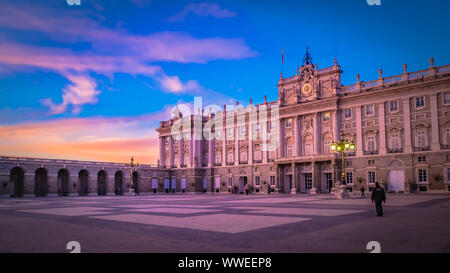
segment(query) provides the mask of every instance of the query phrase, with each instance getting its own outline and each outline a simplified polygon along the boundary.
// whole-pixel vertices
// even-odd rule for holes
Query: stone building
[[[243,192],[246,187],[253,193],[326,193],[332,191],[337,182],[344,183],[353,190],[359,190],[361,186],[371,190],[377,181],[389,191],[400,192],[450,192],[450,65],[435,67],[431,57],[429,68],[420,71],[408,72],[406,63],[400,75],[384,77],[380,68],[378,79],[364,83],[357,74],[355,84],[345,86],[341,84],[342,71],[336,60],[330,68],[318,69],[308,53],[294,76],[285,79],[281,74],[278,84],[278,100],[269,103],[265,98],[263,104],[243,106],[238,104],[213,111],[203,108],[194,114],[185,115],[181,110],[172,119],[160,122],[159,132],[159,157],[158,166],[142,165],[132,171],[129,164],[67,160],[0,157],[0,196],[115,195],[128,191],[133,173],[133,186],[138,193],[170,193],[211,192],[218,193]],[[343,163],[340,154],[332,153],[330,145],[343,139],[354,143],[356,150],[345,150]],[[342,171],[345,178],[341,181]]]
[[[371,190],[377,181],[389,191],[400,192],[442,192],[450,190],[450,65],[435,67],[431,57],[429,68],[409,73],[405,63],[403,74],[384,78],[380,68],[378,79],[364,83],[357,74],[355,84],[345,86],[341,84],[342,70],[335,59],[333,66],[321,69],[312,64],[312,59],[307,51],[306,57],[294,76],[285,79],[281,74],[278,84],[278,100],[261,104],[246,107],[227,110],[226,106],[220,111],[210,114],[184,116],[180,114],[174,118],[160,123],[159,133],[160,147],[159,166],[171,171],[171,185],[184,189],[188,184],[197,191],[228,192],[242,192],[248,183],[253,193],[267,193],[270,186],[272,192],[291,193],[329,193],[337,182],[343,182],[353,190],[359,190],[361,186]],[[331,144],[342,139],[355,143],[355,150],[344,150],[344,181],[341,181],[342,163],[340,154],[333,153],[330,149]],[[277,148],[274,152],[263,149],[264,144],[274,140],[273,135],[278,139]],[[277,111],[277,120],[260,118],[263,111],[270,113]],[[194,130],[196,121],[203,125],[203,134]],[[265,138],[260,135],[275,133]],[[209,134],[214,134],[212,138],[204,138]],[[212,129],[204,130],[207,125]]]

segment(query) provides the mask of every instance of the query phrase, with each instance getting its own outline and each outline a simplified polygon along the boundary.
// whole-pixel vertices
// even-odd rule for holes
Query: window
[[[312,136],[308,136],[305,138],[304,149],[304,155],[306,156],[313,155],[313,141]]]
[[[203,178],[203,189],[207,189],[207,179],[205,178]]]
[[[426,169],[419,169],[418,172],[418,183],[427,183],[427,173]]]
[[[375,135],[371,135],[367,136],[367,142],[366,147],[367,151],[376,151],[376,140]]]
[[[390,101],[389,106],[390,112],[394,112],[398,111],[398,101]]]
[[[169,189],[170,188],[169,179],[164,179],[164,189]]]
[[[245,135],[246,133],[246,126],[241,126],[240,129],[240,133],[241,135]]]
[[[324,142],[323,146],[323,150],[324,154],[330,154],[330,146],[332,141],[330,140],[332,139],[325,139]]]
[[[287,120],[286,118],[286,128],[291,128],[292,126],[292,118],[288,118]]]
[[[216,130],[215,132],[215,136],[217,140],[221,140],[222,138],[222,131],[220,130]]]
[[[450,168],[447,168],[447,183],[450,183]]]
[[[418,159],[419,164],[421,162],[426,162],[426,157],[424,156],[419,156]]]
[[[444,139],[446,140],[444,140],[446,145],[450,145],[450,128],[445,128],[445,134]]]
[[[228,132],[227,136],[228,134],[228,137],[233,137],[234,133],[234,129],[233,128],[229,128],[227,132]]]
[[[373,171],[369,171],[368,174],[368,184],[374,184],[376,181],[376,173]]]
[[[416,108],[419,108],[424,107],[425,103],[425,97],[423,96],[419,96],[421,97],[416,97]]]
[[[254,130],[255,132],[259,132],[260,130],[259,124],[254,124]]]
[[[260,176],[255,176],[255,185],[256,187],[260,187]]]
[[[375,160],[371,159],[373,160],[368,160],[368,165],[375,165]]]
[[[275,176],[270,176],[270,183],[271,187],[275,187],[276,179],[275,181]]]
[[[229,153],[227,158],[227,162],[230,162],[228,163],[234,162],[234,157],[232,152],[230,153]]]
[[[246,162],[247,160],[247,152],[246,151],[242,151],[241,154],[241,161]]]
[[[420,129],[422,130],[418,130],[416,134],[416,146],[419,147],[424,147],[428,145],[428,139],[427,130],[425,129]]]
[[[229,188],[232,187],[233,181],[232,177],[228,177],[228,181],[226,182],[228,182],[228,186]]]
[[[287,156],[292,156],[293,154],[293,145],[287,145]]]
[[[215,180],[215,189],[220,189],[220,177],[216,177]]]
[[[450,93],[445,93],[443,96],[444,105],[445,104],[450,104]]]
[[[352,116],[352,110],[350,109],[345,109],[344,112],[344,118],[346,119],[350,119]]]
[[[347,172],[346,175],[346,184],[353,184],[353,173],[351,172]]]
[[[182,189],[186,189],[186,178],[182,178],[181,181],[181,187]]]
[[[269,122],[270,129],[271,131],[275,129],[275,122],[271,121],[272,122]]]
[[[176,179],[174,178],[172,178],[171,183],[171,189],[176,189]]]
[[[222,163],[221,156],[219,153],[217,156],[216,154],[215,162],[217,163],[221,163],[221,161]]]
[[[347,160],[346,162],[345,160],[345,166],[348,167],[352,166],[352,161]]]
[[[305,186],[307,190],[312,188],[312,173],[305,173]]]
[[[323,122],[329,121],[330,119],[330,112],[326,111],[328,112],[324,112],[322,118]]]
[[[152,187],[153,189],[157,189],[158,187],[158,179],[152,179]]]
[[[366,108],[366,115],[373,115],[374,113],[374,105],[367,105]]]
[[[389,137],[389,145],[390,149],[400,149],[401,147],[401,142],[400,133],[391,133]]]

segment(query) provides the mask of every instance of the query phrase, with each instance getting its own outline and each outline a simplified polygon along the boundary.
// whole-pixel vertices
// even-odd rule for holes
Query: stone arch
[[[15,167],[11,169],[10,174],[10,179],[12,188],[11,188],[10,192],[10,196],[13,197],[22,197],[24,193],[24,179],[25,171],[20,167]]]
[[[58,171],[57,180],[57,190],[58,196],[68,196],[69,194],[69,173],[67,169],[61,169]]]
[[[123,195],[123,172],[120,170],[115,173],[115,194],[118,195]]]
[[[40,167],[35,172],[35,177],[34,192],[35,196],[40,197],[44,197],[47,195],[48,191],[48,173],[46,168]]]
[[[105,170],[102,170],[98,172],[97,177],[97,193],[99,196],[103,196],[106,195],[107,189],[107,175]]]
[[[388,167],[389,165],[389,168],[402,168],[404,165],[402,161],[398,159],[394,159],[389,163]]]
[[[89,174],[87,170],[85,169],[84,169],[80,171],[78,176],[79,188],[79,194],[80,196],[84,196],[88,195],[89,191]]]

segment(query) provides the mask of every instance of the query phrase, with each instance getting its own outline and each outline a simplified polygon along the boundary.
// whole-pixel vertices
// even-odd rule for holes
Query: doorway
[[[404,171],[402,170],[391,170],[389,171],[388,180],[388,192],[393,191],[395,192],[404,191]]]
[[[247,184],[247,178],[246,176],[242,176],[240,177],[239,178],[239,187],[238,189],[239,193],[243,193],[244,191],[244,189]]]

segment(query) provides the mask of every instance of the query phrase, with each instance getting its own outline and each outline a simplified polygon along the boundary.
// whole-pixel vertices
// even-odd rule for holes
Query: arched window
[[[247,151],[244,149],[242,149],[240,155],[240,160],[244,162],[247,161]]]
[[[306,156],[313,155],[313,139],[311,135],[309,135],[305,137],[304,144],[304,155]]]
[[[330,154],[330,146],[332,142],[332,135],[329,133],[325,135],[323,139],[323,154]]]
[[[286,153],[288,157],[294,155],[294,142],[295,142],[293,137],[291,137],[286,140]]]
[[[229,148],[227,154],[227,162],[234,162],[234,156],[233,149],[231,148]]]

